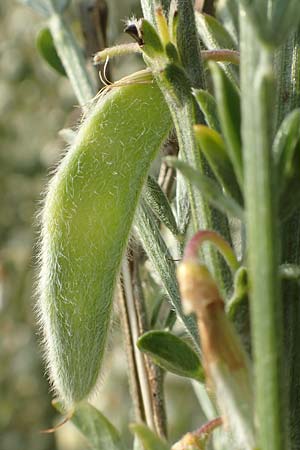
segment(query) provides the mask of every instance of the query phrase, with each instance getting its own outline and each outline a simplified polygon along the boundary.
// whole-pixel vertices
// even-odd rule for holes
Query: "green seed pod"
[[[128,84],[128,79],[125,85],[113,89],[101,98],[82,125],[75,139],[50,183],[42,215],[41,270],[39,287],[40,299],[38,304],[44,336],[49,373],[54,389],[68,409],[91,394],[97,382],[105,348],[110,320],[115,285],[122,257],[129,234],[140,193],[151,163],[171,128],[171,121],[169,112],[158,87],[150,82]]]

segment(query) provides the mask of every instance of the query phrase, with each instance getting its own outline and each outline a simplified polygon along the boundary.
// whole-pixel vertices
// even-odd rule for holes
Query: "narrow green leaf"
[[[93,81],[87,70],[83,53],[74,36],[73,33],[68,24],[61,15],[54,14],[50,17],[49,26],[57,52],[62,62],[73,89],[78,101],[83,108],[86,109],[88,103],[94,96],[96,92]]]
[[[299,26],[300,16],[299,0],[289,0],[288,2],[281,0],[277,0],[274,10],[273,18],[271,27],[273,34],[272,38],[277,40],[278,44],[282,43],[291,32],[298,26]]]
[[[283,121],[278,131],[273,144],[273,151],[277,168],[277,174],[279,183],[280,201],[280,205],[279,210],[281,219],[286,221],[298,207],[300,199],[300,115],[300,109],[298,108],[291,112]],[[294,195],[290,195],[292,191]]]
[[[270,48],[274,48],[280,46],[284,41],[295,29],[299,25],[300,15],[299,0],[272,0],[272,2],[269,0],[243,0],[243,4],[247,13],[248,19],[250,19],[255,30],[260,39]]]
[[[220,134],[213,130],[201,125],[194,126],[196,137],[201,149],[209,163],[216,177],[226,193],[237,201],[237,203],[242,204],[242,196],[231,161],[230,160],[227,153],[224,142]]]
[[[241,133],[241,123],[240,100],[239,94],[232,83],[221,68],[216,63],[210,62],[209,64],[214,84],[216,98],[217,100],[218,112],[222,130],[229,156],[233,165],[240,188],[243,189],[243,169],[242,156]]]
[[[175,265],[171,255],[161,235],[153,215],[151,211],[144,201],[141,201],[135,218],[135,224],[137,232],[143,247],[149,258],[154,268],[159,275],[162,283],[173,307],[175,310],[177,315],[180,319],[193,339],[195,345],[199,348],[197,325],[193,317],[187,316],[183,313],[175,270]]]
[[[199,189],[208,202],[225,214],[229,214],[233,216],[238,218],[243,221],[244,219],[244,214],[242,209],[235,200],[228,196],[223,193],[220,188],[213,180],[197,171],[184,162],[177,159],[173,157],[167,157],[166,161],[170,166],[174,167],[180,171],[185,177]]]
[[[150,327],[151,329],[155,327],[158,321],[159,316],[161,309],[162,306],[165,300],[166,300],[164,295],[159,295],[157,299],[156,299],[152,310],[150,322]]]
[[[194,167],[211,174],[207,161],[201,160],[193,132],[193,124],[197,121],[203,122],[204,118],[199,108],[195,108],[195,101],[191,92],[191,87],[198,88],[203,88],[205,84],[205,78],[201,61],[201,51],[195,23],[193,0],[178,0],[177,4],[176,25],[176,42],[182,67],[170,64],[166,67],[164,61],[145,59],[150,67],[164,95],[170,110],[178,140],[179,149],[183,159],[187,161]],[[226,218],[216,210],[211,208],[203,199],[200,192],[188,183],[188,191],[192,223],[195,231],[202,227],[215,228],[213,224],[221,229],[224,235],[229,236],[229,227]],[[216,253],[208,248],[203,251],[206,262],[220,283],[223,288],[227,285],[227,275]],[[170,17],[175,13],[175,1],[170,4]],[[180,230],[186,216],[179,214]],[[170,35],[174,29],[172,25]]]
[[[221,21],[226,29],[231,35],[235,42],[238,42],[239,34],[239,6],[240,0],[223,0],[217,2],[216,7],[216,15],[217,19]]]
[[[201,14],[197,12],[195,13],[196,19],[196,24],[199,35],[205,46],[209,50],[215,50],[224,49],[237,50],[237,46],[231,35],[229,33],[219,21],[212,16],[205,14]],[[239,79],[239,72],[238,67],[231,64],[220,63],[220,64],[227,75],[235,85],[235,87],[238,87]]]
[[[167,197],[159,185],[153,177],[148,176],[146,185],[144,191],[144,195],[143,197],[146,201],[148,205],[161,222],[176,236],[180,233],[177,227],[176,220]]]
[[[297,153],[297,159],[294,165],[294,176],[289,179],[286,183],[285,188],[280,197],[279,210],[279,215],[281,220],[285,221],[291,217],[295,212],[299,210],[300,198],[300,147],[299,145]]]
[[[184,340],[166,331],[150,331],[142,335],[138,340],[137,345],[140,350],[150,355],[155,363],[162,368],[177,375],[195,379],[201,382],[203,382],[205,378],[203,369],[198,355]]]
[[[249,295],[249,286],[247,269],[244,267],[240,267],[236,273],[234,281],[234,293],[229,301],[226,306],[227,314],[230,319],[233,323],[240,337],[244,347],[248,354],[252,353],[251,352],[251,343],[250,320]]]
[[[296,149],[300,139],[300,108],[297,108],[290,113],[283,121],[276,135],[273,146],[273,150],[278,170],[278,176],[281,178],[280,183],[282,188],[284,188],[286,182],[286,178],[290,178],[294,171],[293,161]]]
[[[142,0],[140,1],[143,14],[143,17],[151,23],[154,24],[155,22],[155,4],[153,0]]]
[[[157,57],[161,56],[164,52],[162,43],[158,34],[156,30],[150,22],[145,19],[143,19],[141,27],[141,31],[143,38],[143,51],[150,57]]]
[[[166,441],[163,440],[147,427],[146,425],[142,424],[131,424],[130,426],[130,430],[136,435],[142,444],[144,448],[144,450],[170,450],[170,446],[168,445]]]
[[[176,313],[172,308],[169,312],[168,316],[167,316],[164,324],[164,328],[168,330],[172,330],[174,325],[175,325],[177,318]]]
[[[167,56],[171,63],[178,64],[179,64],[179,56],[176,48],[174,44],[170,42],[165,46],[165,51]]]
[[[207,90],[201,89],[194,89],[193,93],[200,108],[205,118],[207,125],[211,128],[219,132],[221,131],[218,115],[217,109],[217,105],[215,99]]]
[[[190,206],[188,186],[185,179],[183,175],[179,172],[176,178],[176,211],[177,225],[180,232],[184,237],[189,223],[190,217]],[[179,153],[178,158],[183,159]]]
[[[193,4],[192,0],[178,0],[177,3],[178,7],[177,38],[177,45],[182,64],[190,81],[192,87],[197,88],[203,88],[205,84],[204,74],[201,59],[200,43],[198,38]]]
[[[214,176],[204,156],[200,154],[194,133],[193,126],[196,122],[195,111],[195,101],[192,95],[190,86],[182,67],[177,67],[173,64],[169,64],[161,74],[160,85],[169,106],[176,132],[178,140],[181,158],[187,162],[201,173],[214,179]],[[230,241],[230,235],[227,217],[216,209],[211,207],[205,199],[202,193],[194,186],[188,182],[188,190],[191,215],[191,221],[195,232],[200,229],[217,229]],[[217,254],[214,250],[208,247],[203,250],[205,261],[217,280],[221,289],[225,291],[228,284],[228,274]],[[180,232],[184,217],[178,208],[178,221],[180,221]],[[183,192],[178,190],[176,194]],[[181,205],[178,200],[177,205]]]
[[[36,40],[36,45],[39,52],[43,59],[47,62],[49,66],[61,75],[66,76],[65,70],[55,48],[51,32],[50,32],[49,28],[44,28],[39,31]]]
[[[229,33],[220,22],[211,15],[203,14],[196,12],[196,19],[197,29],[200,36],[204,44],[207,48],[212,50],[217,49],[228,49],[237,50],[237,46],[231,35]]]
[[[76,408],[70,420],[76,427],[87,439],[92,450],[124,450],[120,436],[117,430],[103,414],[97,409],[88,403],[86,402],[82,402]],[[54,401],[53,405],[59,412],[64,413],[62,403]]]

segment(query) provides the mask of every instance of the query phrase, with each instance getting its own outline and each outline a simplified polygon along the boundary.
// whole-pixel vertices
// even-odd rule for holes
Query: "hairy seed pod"
[[[54,389],[68,409],[91,394],[98,379],[109,327],[115,285],[123,253],[129,234],[140,193],[151,163],[171,127],[170,115],[158,87],[149,81],[143,84],[130,84],[113,89],[102,97],[80,128],[74,142],[65,156],[50,183],[42,215],[41,267],[38,305],[44,336],[49,374]]]

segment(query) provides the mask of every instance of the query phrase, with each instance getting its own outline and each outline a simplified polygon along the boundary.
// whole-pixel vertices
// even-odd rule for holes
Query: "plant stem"
[[[134,295],[132,287],[133,286],[128,259],[124,258],[122,265],[122,274],[124,290],[126,294],[126,303],[130,327],[132,338],[132,342],[134,357],[136,364],[137,371],[140,387],[144,409],[146,422],[147,426],[152,429],[155,429],[153,417],[151,394],[149,387],[147,373],[144,356],[138,349],[135,343],[136,343],[140,335],[138,318],[136,312],[134,299]]]
[[[151,358],[144,354],[144,358],[149,386],[150,395],[151,395],[152,410],[155,432],[161,437],[166,437],[167,433],[166,424],[166,415],[163,392],[163,371],[152,362]],[[140,248],[132,249],[132,256],[131,267],[133,286],[133,291],[135,307],[139,330],[139,336],[143,335],[145,332],[149,331],[147,318],[146,315],[146,306],[139,272],[140,260]],[[132,344],[136,347],[136,341]]]
[[[60,15],[54,13],[49,20],[49,24],[52,36],[59,56],[65,69],[75,94],[80,104],[84,108],[86,108],[88,103],[95,95],[95,88],[91,79],[86,69],[83,54],[76,41],[68,25]]]
[[[273,53],[260,43],[246,14],[242,9],[241,16],[241,75],[242,109],[242,133],[244,150],[245,190],[249,260],[249,269],[251,292],[251,311],[252,339],[254,355],[254,369],[256,388],[256,406],[259,442],[262,450],[283,450],[284,446],[282,378],[281,362],[282,354],[282,317],[278,270],[279,255],[278,242],[277,197],[274,166],[271,151],[274,121],[273,107],[274,87],[274,77],[272,65]]]
[[[129,317],[129,313],[127,305],[128,302],[126,297],[126,293],[123,280],[122,274],[121,272],[119,287],[119,293],[118,298],[119,304],[120,320],[122,325],[122,329],[124,337],[124,345],[126,353],[127,358],[129,383],[131,396],[133,401],[134,410],[134,414],[135,420],[140,421],[145,421],[145,415],[141,391],[136,364],[134,352],[134,345],[130,323]]]
[[[157,61],[147,59],[170,110],[177,136],[180,152],[183,159],[196,169],[213,177],[212,173],[206,161],[200,152],[195,138],[193,126],[197,122],[204,123],[203,114],[197,109],[190,87],[199,89],[205,87],[205,80],[201,58],[200,44],[197,34],[192,0],[179,0],[178,9],[177,43],[182,65],[187,77],[185,86],[183,80],[176,79],[179,74],[170,69],[168,76],[163,65],[161,68]],[[188,182],[188,192],[193,228],[195,232],[201,229],[212,229],[217,230],[230,242],[230,235],[227,218],[222,214],[210,207],[196,187]],[[229,271],[220,257],[213,248],[208,247],[203,250],[206,263],[218,281],[222,291],[226,292],[231,283]],[[145,8],[144,2],[141,3],[145,14],[149,14],[149,9]],[[152,0],[153,10],[156,3]]]
[[[176,312],[177,316],[182,322],[186,328],[194,342],[196,348],[199,352],[199,341],[196,323],[194,317],[188,317],[183,313],[175,270],[175,265],[172,259],[172,257],[160,233],[159,228],[151,211],[143,200],[139,204],[138,212],[135,218],[135,225],[143,247],[148,256],[150,261],[160,277],[163,286],[169,298],[173,308]]]

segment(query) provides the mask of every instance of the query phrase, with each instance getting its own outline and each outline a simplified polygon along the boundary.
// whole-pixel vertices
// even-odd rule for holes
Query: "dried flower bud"
[[[199,262],[197,256],[200,246],[205,239],[207,240],[208,232],[200,231],[191,239],[186,248],[183,260],[177,269],[177,274],[184,310],[188,313],[194,312],[197,317],[205,370],[208,383],[214,394],[225,423],[243,449],[249,450],[255,448],[255,434],[253,400],[252,385],[250,367],[247,357],[239,338],[225,312],[224,303],[216,283],[207,268]],[[223,238],[217,236],[211,236],[215,232],[209,232],[209,238],[216,242]]]

